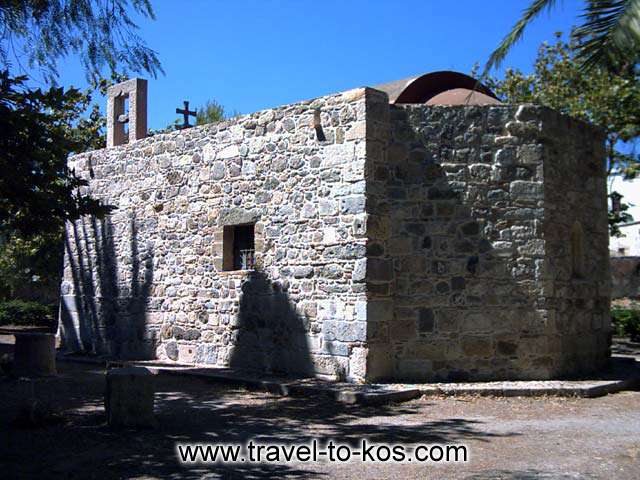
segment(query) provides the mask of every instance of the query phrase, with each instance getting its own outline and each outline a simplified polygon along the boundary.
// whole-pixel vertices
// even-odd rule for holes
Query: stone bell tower
[[[108,98],[107,111],[107,148],[135,141],[146,137],[147,133],[147,79],[134,78],[109,87],[107,94]],[[127,98],[129,102],[128,112],[124,110]],[[125,123],[129,123],[128,134],[128,140],[125,128]]]

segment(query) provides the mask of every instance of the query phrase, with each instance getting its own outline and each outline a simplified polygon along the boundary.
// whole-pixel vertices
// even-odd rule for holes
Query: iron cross
[[[183,101],[184,109],[176,108],[176,113],[183,115],[183,124],[175,127],[181,129],[188,128],[192,126],[189,122],[189,116],[196,116],[198,112],[189,110],[189,101]]]

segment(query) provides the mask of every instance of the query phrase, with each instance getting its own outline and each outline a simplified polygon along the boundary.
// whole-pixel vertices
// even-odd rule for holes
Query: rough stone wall
[[[365,236],[365,100],[373,91],[360,89],[245,116],[233,120],[155,136],[126,145],[74,156],[69,165],[88,180],[91,193],[118,208],[104,221],[83,219],[68,226],[62,305],[62,331],[67,347],[125,357],[149,357],[186,362],[249,367],[271,371],[363,379],[366,365],[366,298],[364,278]],[[255,223],[257,271],[222,271],[225,225]],[[315,111],[320,110],[321,127],[312,126]]]
[[[411,106],[392,106],[388,119],[379,114],[375,146],[368,136],[368,213],[372,219],[367,250],[367,285],[375,315],[370,316],[370,349],[379,360],[373,376],[421,380],[441,380],[547,378],[602,366],[607,354],[607,278],[606,201],[602,137],[589,127],[543,109],[528,106],[456,107]],[[570,229],[577,220],[585,233],[580,276],[571,275]]]
[[[547,366],[555,376],[597,369],[604,366],[609,356],[610,336],[610,304],[611,282],[608,244],[609,238],[604,136],[599,130],[546,109],[527,108],[519,113],[522,120],[541,123],[540,137],[543,144],[544,178],[544,218],[542,229],[545,246],[545,259],[542,271],[544,305],[547,309],[547,328],[550,336],[547,341]]]
[[[106,220],[84,219],[68,225],[61,310],[61,329],[67,348],[126,357],[137,357],[352,379],[439,380],[549,378],[601,367],[607,359],[609,289],[605,179],[601,135],[593,129],[548,110],[529,106],[454,107],[390,106],[385,93],[365,88],[248,115],[234,120],[151,137],[133,143],[72,157],[69,166],[88,180],[91,193],[118,208]],[[225,226],[255,224],[256,270],[227,272]]]

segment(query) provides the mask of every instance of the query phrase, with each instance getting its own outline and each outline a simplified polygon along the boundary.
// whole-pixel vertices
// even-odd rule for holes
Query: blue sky
[[[483,63],[531,0],[495,0],[488,2],[461,0],[446,2],[438,0],[399,1],[276,1],[152,0],[157,21],[140,20],[140,34],[151,48],[157,51],[167,75],[149,81],[149,128],[162,128],[176,119],[175,108],[182,105],[182,100],[189,100],[192,107],[198,107],[209,99],[215,99],[231,111],[246,113],[365,85],[369,86],[434,70],[451,69],[468,73],[475,62]],[[545,40],[552,42],[554,31],[567,31],[577,22],[582,0],[564,0],[551,16],[543,14],[526,33],[524,39],[507,58],[506,65],[530,71],[538,46]],[[60,63],[60,85],[86,85],[83,71],[73,58]]]

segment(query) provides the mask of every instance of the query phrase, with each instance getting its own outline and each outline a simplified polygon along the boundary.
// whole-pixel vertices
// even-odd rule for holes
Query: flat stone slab
[[[358,384],[326,381],[312,378],[308,379],[294,379],[263,375],[228,368],[196,366],[184,364],[149,361],[108,361],[104,359],[91,359],[75,356],[62,358],[67,361],[78,361],[84,363],[96,363],[112,367],[143,366],[155,373],[169,375],[191,376],[219,383],[243,387],[248,389],[265,391],[284,396],[324,396],[337,402],[349,404],[376,405],[407,401],[423,396],[512,396],[535,397],[549,396],[594,398],[625,390],[640,388],[640,363],[629,359],[618,359],[613,369],[593,380],[506,381],[490,382],[455,383],[393,384]]]
[[[0,335],[13,335],[17,333],[56,333],[51,331],[51,327],[43,326],[31,326],[11,325],[8,325],[0,327]]]
[[[153,373],[150,369],[142,367],[126,367],[107,370],[106,377],[105,408],[108,425],[118,427],[143,427],[150,428],[156,425],[154,414],[154,398]]]
[[[425,385],[419,387],[422,394],[427,396],[442,395],[446,396],[465,395],[494,396],[521,396],[525,397],[546,396],[575,397],[594,398],[621,391],[634,388],[640,384],[639,378],[634,379],[627,379],[604,381],[519,381],[472,383],[440,384]]]
[[[276,379],[259,379],[227,371],[217,372],[213,369],[170,368],[160,367],[157,372],[166,374],[194,376],[225,384],[241,386],[248,389],[267,391],[278,395],[303,397],[308,396],[323,396],[340,403],[349,404],[376,405],[407,401],[422,396],[421,390],[415,388],[389,387],[382,385],[339,383],[331,382],[314,379],[290,380]]]

